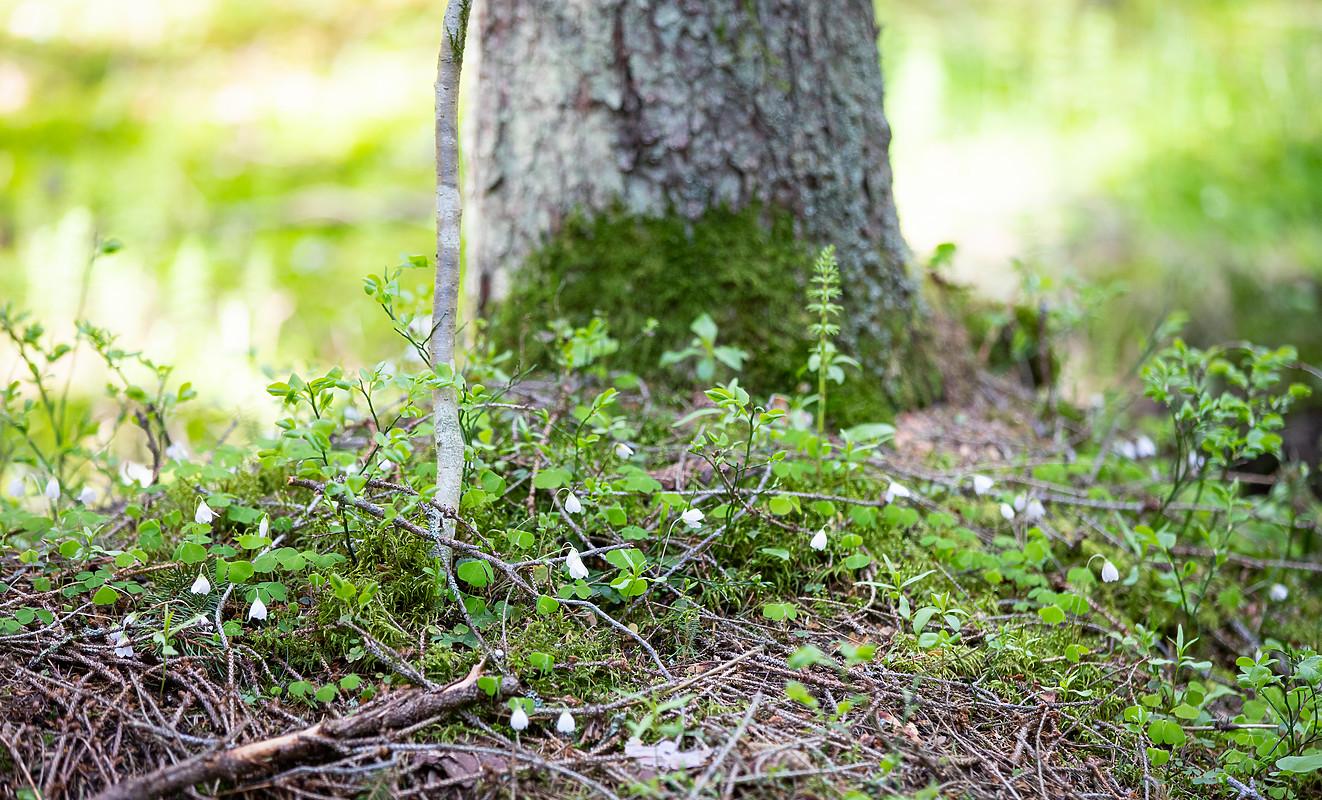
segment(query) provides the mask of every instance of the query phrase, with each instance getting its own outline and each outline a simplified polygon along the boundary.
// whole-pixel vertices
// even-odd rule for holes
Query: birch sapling
[[[433,327],[430,346],[432,366],[443,377],[457,378],[454,352],[460,272],[460,244],[461,200],[458,181],[457,99],[468,13],[468,0],[449,0],[446,5],[435,89],[437,237],[437,262],[433,301]],[[436,502],[444,507],[458,511],[466,448],[459,420],[456,380],[451,380],[438,388],[434,400],[434,415],[436,458]],[[443,542],[454,537],[455,521],[444,517],[440,522],[438,553],[448,569],[452,552]]]

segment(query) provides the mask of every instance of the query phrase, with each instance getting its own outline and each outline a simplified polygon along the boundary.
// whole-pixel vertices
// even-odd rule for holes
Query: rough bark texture
[[[483,0],[474,7],[467,68],[475,72],[474,92],[465,108],[467,296],[478,307],[507,293],[521,263],[573,213],[619,211],[652,216],[675,214],[694,220],[715,206],[736,209],[755,204],[791,212],[805,241],[837,245],[846,291],[845,337],[855,351],[884,351],[911,322],[916,288],[904,269],[909,256],[897,226],[887,152],[891,134],[881,106],[883,93],[872,0]]]

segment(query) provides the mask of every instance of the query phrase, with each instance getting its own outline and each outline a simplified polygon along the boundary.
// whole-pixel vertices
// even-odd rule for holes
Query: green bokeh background
[[[404,349],[358,288],[363,274],[432,248],[431,88],[441,8],[438,0],[287,0],[277,3],[199,0],[0,0],[0,299],[13,299],[61,329],[77,314],[83,270],[93,235],[115,236],[126,248],[95,267],[83,313],[123,333],[124,342],[172,361],[213,400],[239,407],[264,404],[265,374],[310,362],[354,365],[401,357]],[[1111,370],[1155,315],[1175,307],[1190,310],[1195,338],[1247,337],[1274,344],[1293,340],[1311,360],[1322,358],[1322,335],[1316,322],[1322,239],[1322,5],[1281,0],[878,0],[901,222],[918,254],[948,240],[960,245],[951,273],[997,299],[1014,293],[1014,258],[1049,274],[1123,279],[1127,287],[1091,334],[1089,367]]]

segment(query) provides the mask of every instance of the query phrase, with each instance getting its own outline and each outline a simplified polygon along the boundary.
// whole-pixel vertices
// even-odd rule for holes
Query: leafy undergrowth
[[[407,375],[389,368],[288,379],[269,388],[286,413],[276,437],[247,446],[217,444],[194,456],[170,441],[177,406],[190,398],[164,368],[117,349],[108,334],[85,325],[78,340],[110,365],[117,417],[100,429],[50,390],[48,372],[68,353],[8,309],[1,320],[32,378],[5,393],[0,466],[13,481],[0,509],[4,542],[0,591],[0,775],[18,797],[82,796],[196,754],[279,735],[323,719],[363,714],[410,692],[436,690],[480,665],[478,700],[461,711],[330,743],[319,762],[198,784],[199,793],[364,796],[512,793],[532,797],[1302,797],[1317,793],[1319,681],[1316,504],[1291,473],[1262,495],[1243,492],[1231,467],[1280,446],[1280,416],[1297,393],[1283,379],[1296,365],[1290,352],[1238,347],[1202,352],[1174,341],[1143,368],[1147,394],[1170,415],[1126,432],[1122,404],[1041,423],[1032,398],[990,377],[978,377],[975,402],[828,434],[818,410],[849,365],[828,347],[830,296],[821,296],[816,351],[823,377],[812,397],[749,398],[732,375],[686,403],[653,396],[637,378],[608,369],[616,344],[601,325],[557,329],[555,373],[511,378],[498,358],[475,359],[461,379],[444,366]],[[460,388],[468,453],[466,491],[458,511],[433,504],[428,400],[445,382]],[[388,274],[367,284],[421,354],[396,277]],[[103,445],[115,426],[133,422],[151,463],[124,461]],[[449,546],[437,537],[447,516],[458,530]]]

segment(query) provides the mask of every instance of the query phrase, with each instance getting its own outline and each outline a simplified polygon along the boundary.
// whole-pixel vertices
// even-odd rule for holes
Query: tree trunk
[[[872,0],[483,0],[474,6],[467,68],[475,74],[475,90],[465,108],[466,300],[480,310],[518,286],[526,259],[553,238],[572,216],[615,213],[696,221],[713,209],[763,208],[792,215],[798,238],[812,245],[836,244],[845,288],[843,332],[845,347],[864,357],[873,375],[897,367],[896,350],[905,348],[918,297],[894,209],[888,153],[890,130],[882,109],[883,92]],[[792,283],[800,287],[812,264],[807,259]]]

